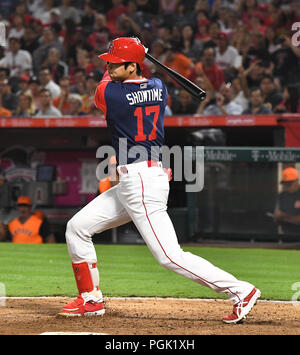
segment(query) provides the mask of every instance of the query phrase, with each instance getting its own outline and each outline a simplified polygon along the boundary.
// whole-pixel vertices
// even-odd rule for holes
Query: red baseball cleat
[[[66,305],[59,311],[58,316],[70,317],[93,316],[102,316],[105,312],[104,306],[103,302],[95,302],[91,297],[84,299],[80,294],[75,300],[70,303]]]
[[[224,317],[223,320],[226,323],[235,323],[242,322],[242,320],[246,318],[246,317],[249,313],[256,303],[257,299],[261,296],[261,293],[259,289],[253,288],[253,290],[244,299],[237,303],[233,306],[233,312],[230,314]]]

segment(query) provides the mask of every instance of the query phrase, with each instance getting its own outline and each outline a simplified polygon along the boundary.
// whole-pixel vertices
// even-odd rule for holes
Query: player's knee
[[[174,271],[178,268],[178,266],[181,262],[181,250],[177,250],[179,251],[171,253],[173,252],[167,253],[167,252],[162,255],[160,255],[157,259],[160,265],[167,269]]]
[[[159,264],[163,267],[167,269],[171,269],[173,265],[172,266],[173,262],[172,264],[172,259],[170,259],[170,257],[164,254],[162,255],[161,255],[157,257],[156,258]]]
[[[68,221],[66,228],[66,234],[65,232],[66,237],[66,241],[68,244],[73,242],[72,241],[76,238],[73,238],[80,233],[80,224],[75,216],[73,218]]]

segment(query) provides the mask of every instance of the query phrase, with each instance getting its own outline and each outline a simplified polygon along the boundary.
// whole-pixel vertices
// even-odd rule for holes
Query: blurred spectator
[[[284,88],[282,96],[283,96],[283,100],[278,104],[274,110],[275,113],[300,113],[300,102],[299,85],[295,84],[296,85],[288,85],[290,86]]]
[[[141,28],[141,29],[138,36],[140,40],[146,48],[150,48],[154,38],[153,33],[152,25],[146,22]]]
[[[223,70],[225,77],[227,81],[231,78],[235,70],[242,65],[242,58],[238,52],[237,49],[230,45],[228,35],[224,32],[218,32],[217,37],[216,60],[216,64]]]
[[[37,112],[37,110],[34,105],[32,97],[29,91],[25,92],[20,93],[19,98],[18,105],[17,109],[13,112],[13,116],[16,117],[30,117],[34,116]]]
[[[274,28],[273,27],[269,27],[266,29],[265,40],[266,44],[266,48],[270,55],[280,48],[281,47],[279,43],[278,42],[278,37]]]
[[[245,93],[244,88],[245,77],[244,77],[243,73],[240,72],[240,74],[235,76],[231,79],[232,97],[232,101],[238,104],[242,107],[243,111],[247,109],[249,104],[249,101]]]
[[[31,13],[34,18],[39,18],[40,14],[44,11],[44,5],[45,1],[43,0],[26,0],[26,4],[29,12]]]
[[[209,32],[209,30],[211,22],[204,16],[204,17],[202,20],[201,17],[202,13],[199,13],[197,17],[197,27],[198,31],[196,32],[195,37],[196,40],[201,42],[204,43],[211,40],[211,36]]]
[[[123,4],[123,0],[112,0],[112,7],[106,14],[106,16],[107,26],[112,34],[114,34],[119,31],[118,30],[116,27],[116,24],[119,16],[120,16],[123,14],[127,14],[127,7]]]
[[[277,90],[274,80],[274,77],[271,75],[267,75],[265,74],[262,79],[260,83],[260,88],[263,94],[264,99],[264,103],[265,105],[270,107],[270,109],[274,112],[275,108],[282,102],[283,98],[283,97],[282,93]]]
[[[264,17],[262,13],[258,11],[254,11],[256,12],[253,12],[249,22],[248,28],[250,32],[258,32],[265,36],[266,31],[267,27],[264,24]]]
[[[198,104],[186,90],[180,87],[178,95],[172,97],[172,99],[171,110],[174,115],[179,114],[177,115],[195,114],[197,110],[198,106]]]
[[[257,0],[241,0],[236,3],[236,7],[237,11],[241,14],[241,18],[242,22],[248,25],[252,16],[253,12],[255,12],[257,9],[258,4]]]
[[[20,196],[17,201],[19,216],[8,223],[8,230],[7,239],[15,243],[37,244],[46,243],[55,243],[55,237],[51,232],[50,227],[46,220],[42,220],[33,214],[31,210],[32,204],[31,199],[27,196]]]
[[[96,75],[93,72],[88,75],[86,83],[87,85],[87,92],[82,97],[82,111],[87,114],[91,114],[93,110],[94,106],[94,98],[96,89],[99,81]]]
[[[251,88],[250,91],[249,98],[250,102],[249,106],[245,111],[244,109],[243,114],[271,114],[272,112],[270,108],[268,106],[264,105],[264,101],[263,94],[260,88]]]
[[[82,68],[77,68],[74,73],[74,85],[71,86],[70,92],[72,93],[76,93],[80,95],[84,95],[86,92],[86,73],[84,69]]]
[[[61,92],[61,90],[58,84],[57,84],[52,80],[50,70],[48,67],[44,67],[40,70],[39,77],[40,83],[42,88],[44,88],[50,91],[52,99],[53,98],[54,99],[59,96],[60,96]]]
[[[204,13],[207,15],[209,14],[209,5],[207,1],[205,0],[197,0],[194,2],[194,6],[193,9],[195,13],[203,12]]]
[[[2,101],[2,95],[0,92],[0,117],[8,117],[12,116],[12,111],[9,110],[4,107],[3,108]]]
[[[90,63],[91,67],[88,75],[92,74],[95,75],[96,79],[99,81],[101,80],[103,75],[106,70],[107,63],[105,61],[101,60],[100,61],[97,53],[92,53],[91,59]]]
[[[53,81],[57,84],[59,83],[60,78],[67,75],[68,73],[68,67],[66,63],[60,59],[60,53],[57,48],[53,47],[49,49],[47,58],[42,65],[48,67],[51,73],[51,77]]]
[[[178,0],[159,0],[159,12],[170,15],[168,14],[173,14],[176,10],[177,6],[180,1]]]
[[[46,25],[51,23],[51,12],[54,8],[54,1],[52,0],[44,0],[42,6],[35,9],[34,16],[35,17],[40,19],[43,25]]]
[[[248,87],[250,89],[254,87],[259,87],[261,80],[265,74],[266,69],[264,63],[260,61],[254,61],[249,67],[247,70],[244,70],[244,74],[246,78],[247,87],[246,91],[248,91]]]
[[[55,30],[53,28],[49,27],[45,27],[43,31],[41,41],[42,41],[40,45],[33,53],[33,59],[34,71],[35,75],[38,75],[43,62],[47,59],[48,52],[50,48],[54,47],[58,49],[60,53],[62,60],[64,57],[64,49],[62,44],[58,38],[57,39],[57,34]]]
[[[0,67],[0,81],[5,79],[9,80],[10,75],[10,71],[9,69],[4,67]]]
[[[235,102],[233,96],[233,91],[231,85],[231,83],[224,83],[216,94],[216,98],[215,103],[209,105],[203,110],[203,114],[206,115],[237,115],[242,114],[243,110],[242,106]],[[198,113],[202,113],[200,112],[198,111]]]
[[[81,19],[80,25],[82,26],[83,32],[87,35],[88,35],[93,32],[95,21],[96,10],[94,9],[89,1],[85,1],[84,6],[83,13]]]
[[[86,41],[86,38],[84,33],[81,27],[76,27],[72,38],[74,43],[69,47],[68,54],[68,65],[71,67],[76,67],[79,65],[78,60],[78,53],[80,50],[84,50],[88,53],[94,50],[96,48]]]
[[[20,43],[20,39],[12,37],[9,40],[9,51],[5,55],[0,61],[0,67],[5,67],[9,69],[11,77],[17,77],[21,74],[26,73],[24,74],[30,75],[32,68],[32,59],[31,54],[27,51],[20,49],[21,44]]]
[[[29,25],[30,26],[26,26],[25,29],[24,34],[21,39],[21,49],[27,51],[32,54],[39,46],[39,40],[38,42],[39,36],[39,34],[35,31],[33,26]]]
[[[21,39],[23,36],[25,31],[24,22],[23,18],[19,15],[15,15],[13,19],[13,24],[8,33],[8,38],[16,38]]]
[[[29,90],[31,94],[34,106],[37,108],[37,111],[40,107],[40,93],[41,87],[39,79],[35,76],[34,76],[30,78],[29,85]]]
[[[273,52],[271,56],[271,59],[274,64],[274,70],[273,72],[274,76],[278,77],[282,85],[286,85],[295,83],[300,81],[300,70],[299,63],[300,53],[300,49],[292,44],[291,40],[286,36],[279,36],[279,41],[281,48]]]
[[[0,80],[0,92],[2,99],[2,107],[10,111],[14,111],[16,108],[18,104],[18,98],[16,94],[12,93],[12,89],[10,84],[8,80],[6,79],[2,79],[4,80]]]
[[[197,77],[199,72],[203,71],[211,83],[214,88],[214,89],[218,91],[221,86],[224,82],[225,80],[225,76],[223,71],[215,62],[215,49],[210,47],[211,48],[205,48],[203,52],[202,60],[196,63],[195,67],[192,73],[191,78],[192,82]]]
[[[136,0],[137,6],[137,11],[139,12],[148,13],[153,15],[157,15],[158,14],[159,6],[159,0]]]
[[[121,14],[118,18],[116,24],[116,30],[114,34],[114,36],[123,37],[131,37],[138,36],[140,33],[141,29],[130,16],[128,16],[125,14]]]
[[[150,52],[152,56],[158,60],[163,63],[165,60],[165,46],[164,42],[160,39],[157,39],[153,41]],[[146,61],[149,66],[152,73],[154,73],[160,69],[155,64],[151,62],[146,59]]]
[[[3,222],[1,220],[0,223],[0,241],[5,241],[7,232],[7,228]]]
[[[80,18],[78,11],[75,7],[71,6],[71,0],[63,0],[61,1],[62,5],[59,7],[60,13],[60,18],[62,23],[64,23],[66,20],[71,19],[76,25],[79,24],[81,19]]]
[[[282,172],[282,177],[281,181],[282,187],[282,191],[278,194],[277,201],[274,213],[274,222],[282,227],[283,233],[287,235],[295,235],[299,236],[300,232],[300,193],[299,178],[298,171],[293,167],[286,167]]]
[[[191,10],[190,8],[192,3],[192,1],[187,2],[182,0],[178,1],[174,12],[169,14],[160,12],[161,16],[163,16],[163,21],[171,23],[176,25],[180,27],[180,28],[186,24],[190,24],[194,27],[195,27],[195,23],[194,14]]]
[[[70,115],[73,116],[85,116],[86,114],[86,113],[82,111],[82,104],[83,104],[81,96],[78,94],[70,94],[68,98],[68,100],[70,107]]]
[[[250,34],[248,31],[247,27],[243,24],[239,24],[235,33],[232,35],[231,44],[234,48],[236,48],[239,54],[243,56],[243,61],[245,57],[250,46]]]
[[[246,69],[247,68],[255,61],[259,61],[258,60],[262,63],[264,67],[268,67],[270,64],[271,57],[266,47],[266,45],[264,37],[261,33],[257,32],[252,32],[250,35],[250,41],[248,50],[244,53],[243,54],[243,65]]]
[[[169,46],[172,42],[172,26],[168,25],[164,23],[162,24],[160,24],[157,30],[157,34],[159,39],[160,39],[164,42],[166,46]]]
[[[18,0],[4,0],[0,1],[0,13],[4,18],[8,18],[8,17],[14,10],[15,9],[18,2]]]
[[[138,13],[137,8],[137,4],[135,0],[131,0],[127,1],[127,15],[140,29],[144,27],[147,22],[148,18],[145,17],[142,12],[139,11]]]
[[[100,13],[96,13],[95,16],[95,22],[93,27],[92,32],[88,37],[87,42],[90,46],[91,50],[94,49],[99,46],[100,42],[105,44],[105,48],[102,48],[106,50],[106,45],[110,38],[110,31],[106,24],[106,19],[105,15]],[[83,38],[83,42],[85,45],[85,38]],[[89,51],[86,47],[85,49]]]
[[[67,76],[65,76],[60,79],[59,84],[59,85],[61,89],[61,94],[53,100],[53,105],[64,115],[70,115],[70,110],[71,110],[69,102],[70,86],[70,78]]]
[[[170,46],[168,46],[166,50],[166,54],[164,64],[177,72],[187,78],[191,75],[191,72],[194,66],[193,62],[187,57],[184,55],[178,52],[177,51],[174,47]],[[177,87],[180,86],[176,83],[171,79],[172,84]],[[170,79],[166,76],[165,80],[170,81]]]
[[[40,117],[61,117],[62,115],[60,111],[52,105],[52,99],[50,90],[43,88],[40,92],[40,108],[36,114],[35,117],[39,118]]]
[[[225,31],[229,38],[231,39],[238,30],[241,23],[240,20],[239,14],[235,9],[231,8],[227,8],[226,25],[226,29]]]
[[[179,49],[183,54],[194,62],[194,63],[198,61],[200,58],[201,53],[203,46],[201,42],[195,40],[195,34],[194,30],[192,26],[188,24],[185,24],[181,29],[181,39],[179,45]]]
[[[18,91],[16,93],[17,96],[19,97],[20,94],[25,92],[29,89],[29,85],[30,77],[25,74],[21,74],[18,81]]]
[[[70,76],[73,81],[74,79],[74,75],[76,70],[80,68],[83,69],[86,75],[93,69],[93,64],[91,63],[88,51],[81,49],[78,48],[77,51],[76,55],[76,59],[77,65],[74,65],[70,70]]]

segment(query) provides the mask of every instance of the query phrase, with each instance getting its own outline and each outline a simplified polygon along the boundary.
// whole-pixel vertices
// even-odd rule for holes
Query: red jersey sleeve
[[[107,106],[106,108],[105,95],[105,89],[107,85],[111,80],[109,76],[107,71],[106,71],[103,76],[103,77],[96,90],[94,100],[96,107],[102,111],[105,116],[106,116]]]

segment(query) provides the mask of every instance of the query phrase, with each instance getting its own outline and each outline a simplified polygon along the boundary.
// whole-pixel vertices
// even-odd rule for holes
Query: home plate
[[[110,335],[106,333],[101,333],[87,332],[46,332],[39,334],[42,335]]]

